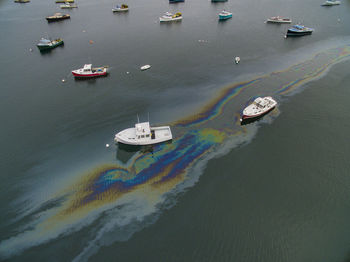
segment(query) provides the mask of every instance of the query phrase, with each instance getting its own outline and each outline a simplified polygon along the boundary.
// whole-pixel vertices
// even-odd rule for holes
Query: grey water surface
[[[188,0],[184,3],[170,4],[164,0],[129,0],[129,13],[112,13],[111,9],[117,2],[109,0],[77,0],[78,9],[62,10],[51,0],[33,0],[26,4],[17,4],[12,1],[0,0],[0,77],[1,81],[0,90],[0,168],[0,244],[24,232],[22,223],[32,223],[32,218],[26,219],[19,207],[28,200],[44,199],[52,193],[51,188],[62,188],[67,179],[98,164],[115,162],[117,157],[129,153],[118,152],[113,142],[114,134],[119,130],[134,125],[137,113],[143,121],[149,116],[152,123],[170,123],[192,114],[210,101],[226,86],[276,71],[285,70],[290,66],[312,58],[313,54],[324,52],[328,49],[349,44],[350,2],[346,0],[339,6],[321,8],[322,0],[300,0],[235,0],[214,4],[207,0]],[[117,261],[318,261],[341,262],[350,260],[350,183],[349,176],[350,134],[349,103],[350,92],[349,61],[343,61],[333,67],[320,79],[304,84],[295,94],[281,99],[278,116],[270,122],[258,124],[259,130],[251,141],[209,161],[197,183],[173,199],[176,204],[151,218],[131,234],[116,240],[102,239],[90,256],[79,257],[88,242],[88,233],[82,229],[12,252],[10,256],[0,255],[0,259],[15,261]],[[266,18],[277,15],[289,16],[296,23],[302,23],[315,29],[313,35],[295,39],[284,39],[289,25],[264,24]],[[83,81],[74,80],[70,71],[81,67],[87,63],[110,66],[108,77]],[[63,37],[65,45],[41,54],[35,45],[41,37]],[[183,13],[183,21],[170,24],[160,24],[158,18],[166,11]],[[69,13],[72,19],[47,24],[45,17],[56,12]],[[243,107],[249,98],[256,96],[258,90],[247,88],[245,96],[236,98],[236,107]],[[218,23],[218,13],[223,9],[233,11],[233,19]],[[138,68],[146,64],[153,65],[150,70],[142,72]],[[234,64],[234,56],[242,57],[239,65]],[[110,150],[105,148],[106,143],[112,144]]]

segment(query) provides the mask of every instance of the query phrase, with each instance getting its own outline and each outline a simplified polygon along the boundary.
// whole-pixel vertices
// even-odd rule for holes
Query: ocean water
[[[113,14],[110,8],[117,3],[110,1],[78,1],[78,9],[63,11],[71,14],[72,19],[48,24],[44,17],[60,10],[54,2],[33,0],[27,4],[18,4],[8,1],[0,1],[1,59],[1,127],[0,259],[15,261],[88,261],[113,260],[142,261],[347,261],[349,257],[348,157],[350,149],[348,138],[350,128],[348,115],[349,79],[347,72],[350,64],[349,2],[330,8],[321,7],[318,1],[233,1],[217,4],[196,0],[170,6],[167,1],[129,1],[130,11],[124,14]],[[113,144],[114,133],[135,123],[137,113],[142,121],[149,117],[152,124],[170,124],[174,138],[172,142],[145,148],[123,148]],[[261,120],[245,126],[239,125],[240,111],[256,97],[270,95],[277,99],[279,107]],[[273,15],[283,15],[316,29],[312,35],[296,39],[287,39],[283,37],[289,25],[270,25],[263,22]],[[70,72],[86,63],[109,66],[109,77],[75,82]],[[63,37],[65,45],[42,55],[35,46],[40,37]],[[183,22],[161,25],[157,18],[166,11],[181,11],[184,17]],[[223,9],[233,11],[233,18],[223,23],[217,22],[217,13]],[[140,72],[139,66],[151,63],[151,70]],[[234,56],[241,56],[241,64],[234,65]]]

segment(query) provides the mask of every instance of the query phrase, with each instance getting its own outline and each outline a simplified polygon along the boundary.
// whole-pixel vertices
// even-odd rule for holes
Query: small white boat
[[[235,57],[235,62],[237,65],[240,61],[240,57]]]
[[[328,0],[321,5],[323,6],[328,6],[339,5],[342,3],[339,1]]]
[[[77,8],[77,5],[76,4],[68,3],[67,3],[59,6],[61,7],[59,8],[64,9],[68,9]]]
[[[277,103],[272,97],[268,96],[269,97],[259,97],[255,99],[253,103],[246,107],[243,111],[242,118],[240,119],[242,123],[243,120],[256,118],[262,116],[267,113],[274,109],[277,104]]]
[[[293,21],[289,18],[286,18],[278,16],[274,17],[270,17],[269,20],[268,18],[266,22],[273,23],[290,23]]]
[[[182,20],[182,14],[179,12],[178,12],[175,14],[169,13],[171,12],[166,12],[165,15],[164,15],[159,18],[160,22],[165,22],[178,21]]]
[[[143,71],[148,69],[151,68],[151,65],[143,65],[145,66],[141,66],[140,69]]]
[[[129,128],[122,131],[116,134],[114,140],[119,143],[131,145],[148,145],[155,144],[167,141],[172,139],[172,134],[169,126],[151,127],[148,121],[141,123],[137,123],[134,128]]]
[[[128,5],[124,4],[120,5],[122,6],[117,5],[116,7],[112,8],[112,11],[115,12],[125,12],[129,10],[129,9]]]

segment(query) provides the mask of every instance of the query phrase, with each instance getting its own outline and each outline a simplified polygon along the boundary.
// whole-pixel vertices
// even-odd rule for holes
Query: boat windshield
[[[47,39],[42,38],[41,40],[40,38],[40,43],[45,44],[49,44],[51,41]]]

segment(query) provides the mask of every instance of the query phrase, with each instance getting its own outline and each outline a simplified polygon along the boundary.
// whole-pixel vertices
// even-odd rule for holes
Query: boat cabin
[[[263,99],[259,97],[260,98],[258,98],[254,101],[256,106],[263,108],[266,106],[268,106],[270,102],[268,100],[264,99]]]
[[[145,138],[149,139],[154,135],[150,133],[152,132],[151,131],[149,122],[142,122],[144,123],[139,123],[135,124],[136,139],[145,139]]]
[[[92,64],[85,64],[83,70],[85,72],[91,72],[92,70]]]

